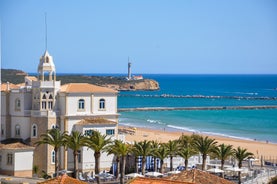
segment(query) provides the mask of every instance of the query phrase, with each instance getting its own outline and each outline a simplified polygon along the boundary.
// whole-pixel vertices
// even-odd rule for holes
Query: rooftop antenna
[[[45,11],[45,48],[47,51],[47,14]]]

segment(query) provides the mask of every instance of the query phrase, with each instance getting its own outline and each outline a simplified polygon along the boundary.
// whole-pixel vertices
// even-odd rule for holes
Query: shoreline
[[[128,142],[140,141],[149,140],[156,140],[159,142],[167,142],[170,140],[178,139],[182,135],[189,135],[196,134],[200,135],[207,136],[216,140],[219,144],[223,143],[233,145],[234,148],[237,148],[239,146],[246,149],[254,154],[255,158],[260,159],[262,155],[264,159],[270,161],[277,163],[277,143],[259,141],[234,138],[217,135],[211,135],[204,133],[197,133],[186,131],[175,130],[168,128],[162,130],[148,127],[146,128],[138,127],[130,125],[119,125],[119,130],[128,130],[127,133],[125,131],[125,140]]]

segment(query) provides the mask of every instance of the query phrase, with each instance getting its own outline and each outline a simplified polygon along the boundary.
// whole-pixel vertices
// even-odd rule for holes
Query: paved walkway
[[[26,178],[18,177],[10,176],[0,175],[0,179],[1,183],[6,182],[4,183],[13,184],[38,184],[36,183],[40,182],[44,181],[44,179],[36,178]]]

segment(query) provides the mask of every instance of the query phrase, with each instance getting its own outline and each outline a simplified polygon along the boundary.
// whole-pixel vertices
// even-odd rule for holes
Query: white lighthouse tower
[[[129,61],[129,57],[128,59],[128,75],[127,79],[130,80],[131,80],[131,62]]]

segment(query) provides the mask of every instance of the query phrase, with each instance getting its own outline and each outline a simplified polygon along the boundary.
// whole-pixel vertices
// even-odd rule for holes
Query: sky
[[[19,69],[28,72],[36,73],[40,57],[46,49],[46,37],[45,14],[47,14],[47,50],[53,57],[57,73],[127,73],[128,57],[132,63],[132,72],[138,74],[270,74],[277,74],[277,0],[271,0],[141,0],[27,0],[0,0],[1,48],[1,68]]]

